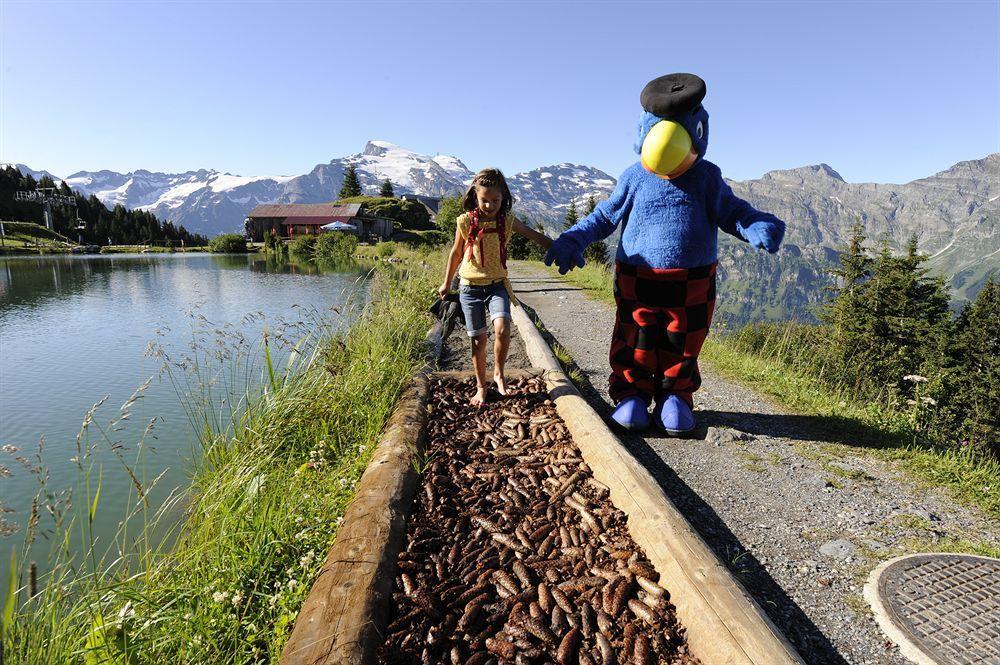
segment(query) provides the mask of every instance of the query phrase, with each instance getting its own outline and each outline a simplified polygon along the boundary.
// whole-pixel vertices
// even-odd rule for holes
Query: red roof
[[[358,215],[362,205],[358,203],[348,204],[322,203],[320,204],[264,204],[256,206],[247,216],[252,217],[278,218],[282,217],[293,218],[309,218],[313,219],[321,217],[348,219]]]

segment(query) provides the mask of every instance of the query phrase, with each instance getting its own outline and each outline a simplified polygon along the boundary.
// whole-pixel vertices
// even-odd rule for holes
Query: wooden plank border
[[[299,613],[292,633],[282,652],[280,663],[284,665],[298,664],[355,665],[374,662],[376,646],[382,642],[391,598],[396,558],[405,541],[406,521],[418,482],[416,463],[423,449],[427,413],[428,377],[422,373],[417,375],[396,406],[374,454],[359,483],[355,497],[347,509],[333,546]]]
[[[387,423],[374,454],[359,482],[355,495],[347,509],[334,543],[296,619],[292,633],[281,654],[280,665],[356,665],[375,662],[375,648],[382,642],[390,605],[396,558],[405,541],[406,521],[419,480],[418,461],[423,453],[429,391],[429,374],[436,366],[443,344],[443,326],[437,320],[427,333],[427,359],[401,397]]]
[[[690,652],[706,664],[782,665],[803,663],[801,658],[772,622],[692,527],[645,468],[627,450],[566,376],[553,353],[532,321],[522,307],[512,307],[512,315],[533,365],[543,370],[550,395],[595,478],[609,487],[613,504],[628,515],[628,528],[634,540],[643,548],[669,590],[680,621],[686,629]]]

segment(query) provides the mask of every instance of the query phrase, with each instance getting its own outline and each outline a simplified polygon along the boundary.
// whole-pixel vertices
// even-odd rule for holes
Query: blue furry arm
[[[610,197],[600,202],[592,213],[572,227],[561,234],[552,244],[545,257],[545,262],[548,266],[555,262],[563,275],[574,266],[584,267],[583,250],[592,243],[603,239],[612,234],[621,220],[627,217],[632,205],[630,170],[626,170],[619,179]]]
[[[597,241],[605,238],[612,234],[621,220],[627,216],[632,204],[632,198],[630,194],[632,180],[630,170],[626,170],[619,179],[611,195],[606,199],[597,204],[594,211],[575,225],[563,233],[560,237],[566,236],[570,238],[582,249]]]
[[[775,253],[779,248],[785,232],[785,223],[774,215],[756,209],[744,200],[736,196],[728,184],[724,181],[718,168],[713,165],[708,188],[708,208],[710,215],[710,220],[725,232],[769,253]]]

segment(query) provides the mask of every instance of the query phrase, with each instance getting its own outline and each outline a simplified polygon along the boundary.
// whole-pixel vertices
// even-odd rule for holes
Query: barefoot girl
[[[457,268],[461,283],[459,298],[465,317],[468,334],[472,341],[472,360],[477,382],[477,391],[470,401],[473,406],[481,406],[486,400],[486,350],[488,339],[487,312],[495,330],[494,355],[494,382],[499,393],[506,396],[507,390],[503,372],[510,341],[510,307],[512,298],[517,303],[507,277],[507,244],[513,231],[547,249],[551,244],[551,239],[521,223],[510,212],[514,200],[503,175],[498,169],[485,169],[477,173],[462,200],[465,213],[458,217],[455,239],[447,262],[444,281],[438,290],[442,298],[446,295]]]

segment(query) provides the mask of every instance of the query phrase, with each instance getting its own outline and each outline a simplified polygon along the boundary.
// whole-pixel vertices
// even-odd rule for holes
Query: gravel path
[[[999,525],[971,509],[953,504],[943,492],[919,485],[826,427],[822,419],[792,414],[759,395],[715,375],[710,367],[703,367],[704,386],[695,396],[701,426],[692,440],[637,435],[621,436],[627,447],[649,469],[671,499],[776,623],[808,663],[908,663],[880,632],[861,594],[864,581],[879,561],[919,548],[928,549],[954,538],[1000,545]],[[536,264],[515,262],[511,268],[512,283],[522,302],[542,320],[550,335],[569,351],[584,376],[581,392],[605,419],[612,408],[607,393],[607,349],[614,318],[613,306],[595,300]]]

